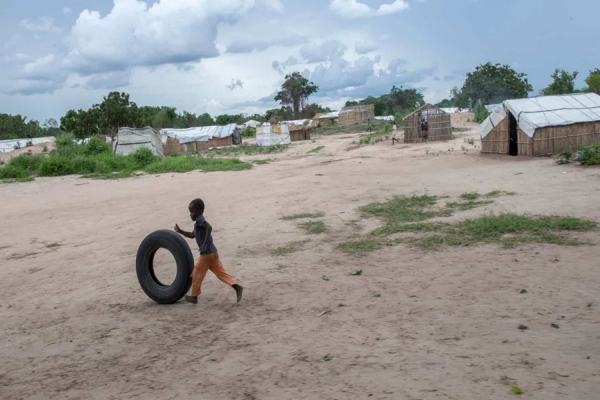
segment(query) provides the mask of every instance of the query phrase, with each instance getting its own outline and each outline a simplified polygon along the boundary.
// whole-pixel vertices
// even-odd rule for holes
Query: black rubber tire
[[[148,297],[160,304],[172,304],[177,302],[183,298],[190,288],[192,283],[191,274],[194,267],[194,258],[188,243],[176,232],[169,230],[159,230],[152,233],[145,238],[140,245],[137,253],[136,262],[136,271],[139,283]],[[177,267],[176,277],[171,285],[167,286],[161,283],[156,277],[153,264],[155,253],[162,248],[168,250],[173,256],[176,261]]]

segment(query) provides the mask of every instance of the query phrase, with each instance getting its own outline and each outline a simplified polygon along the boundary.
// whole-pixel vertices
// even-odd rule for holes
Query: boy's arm
[[[174,230],[178,233],[190,239],[194,239],[195,238],[195,234],[192,230],[192,232],[189,232],[182,230],[176,223]]]

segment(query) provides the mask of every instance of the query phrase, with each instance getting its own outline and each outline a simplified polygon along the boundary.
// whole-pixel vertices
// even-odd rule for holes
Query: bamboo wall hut
[[[600,96],[592,93],[555,96],[545,96],[534,98],[507,100],[481,124],[481,131],[482,153],[530,156],[548,156],[557,154],[563,149],[569,149],[575,151],[586,145],[600,142]]]
[[[322,127],[326,127],[331,126],[338,124],[339,112],[335,111],[335,112],[324,113],[320,113],[314,116],[312,120],[318,121],[318,126]]]
[[[221,126],[215,126],[199,127],[183,129],[161,129],[161,138],[163,142],[164,150],[165,155],[174,154],[194,154],[207,151],[212,147],[221,147],[239,144],[242,142],[241,133],[236,124]]]
[[[428,141],[444,141],[452,139],[451,115],[439,108],[430,104],[426,104],[403,118],[404,124],[404,143],[416,143],[422,141],[421,122],[423,118],[427,121],[429,130]]]
[[[348,106],[343,108],[339,113],[338,120],[338,124],[343,126],[347,126],[365,123],[369,120],[374,123],[375,114],[374,107],[373,103],[368,105]]]

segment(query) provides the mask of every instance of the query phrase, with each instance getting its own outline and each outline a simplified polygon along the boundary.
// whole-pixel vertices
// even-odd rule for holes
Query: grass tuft
[[[272,254],[276,256],[280,256],[287,255],[298,252],[304,249],[304,245],[309,242],[307,240],[305,241],[296,241],[288,243],[287,244],[272,251]]]
[[[319,146],[309,151],[308,154],[315,153],[317,153],[321,151],[326,147],[324,146]]]
[[[318,220],[316,221],[310,221],[298,224],[298,227],[303,230],[308,234],[321,234],[326,232],[327,230],[325,225],[323,221]]]
[[[345,242],[338,245],[338,249],[348,252],[348,253],[359,254],[365,253],[377,250],[383,247],[380,241],[368,238],[358,240]]]
[[[285,216],[280,219],[288,221],[301,219],[318,218],[324,217],[326,215],[322,212],[319,212],[315,213],[302,213]]]

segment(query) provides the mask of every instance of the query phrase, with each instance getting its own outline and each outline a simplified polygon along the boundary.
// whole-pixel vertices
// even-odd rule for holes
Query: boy
[[[206,220],[203,215],[205,206],[203,200],[199,199],[195,199],[189,205],[190,218],[195,222],[193,232],[182,231],[176,223],[174,230],[184,236],[191,239],[195,239],[199,247],[200,256],[196,264],[192,273],[192,291],[191,296],[186,295],[185,300],[190,303],[197,304],[197,299],[201,292],[201,284],[208,270],[210,270],[222,281],[230,286],[236,291],[238,304],[242,297],[243,287],[237,284],[233,278],[226,272],[219,258],[217,250],[213,242],[212,235],[212,227]]]
[[[394,120],[392,127],[392,144],[393,146],[395,142],[401,143],[399,142],[401,141],[397,139],[397,125],[395,121]]]
[[[428,122],[423,118],[421,123],[421,127],[422,135],[423,135],[422,142],[427,142],[428,136]]]

